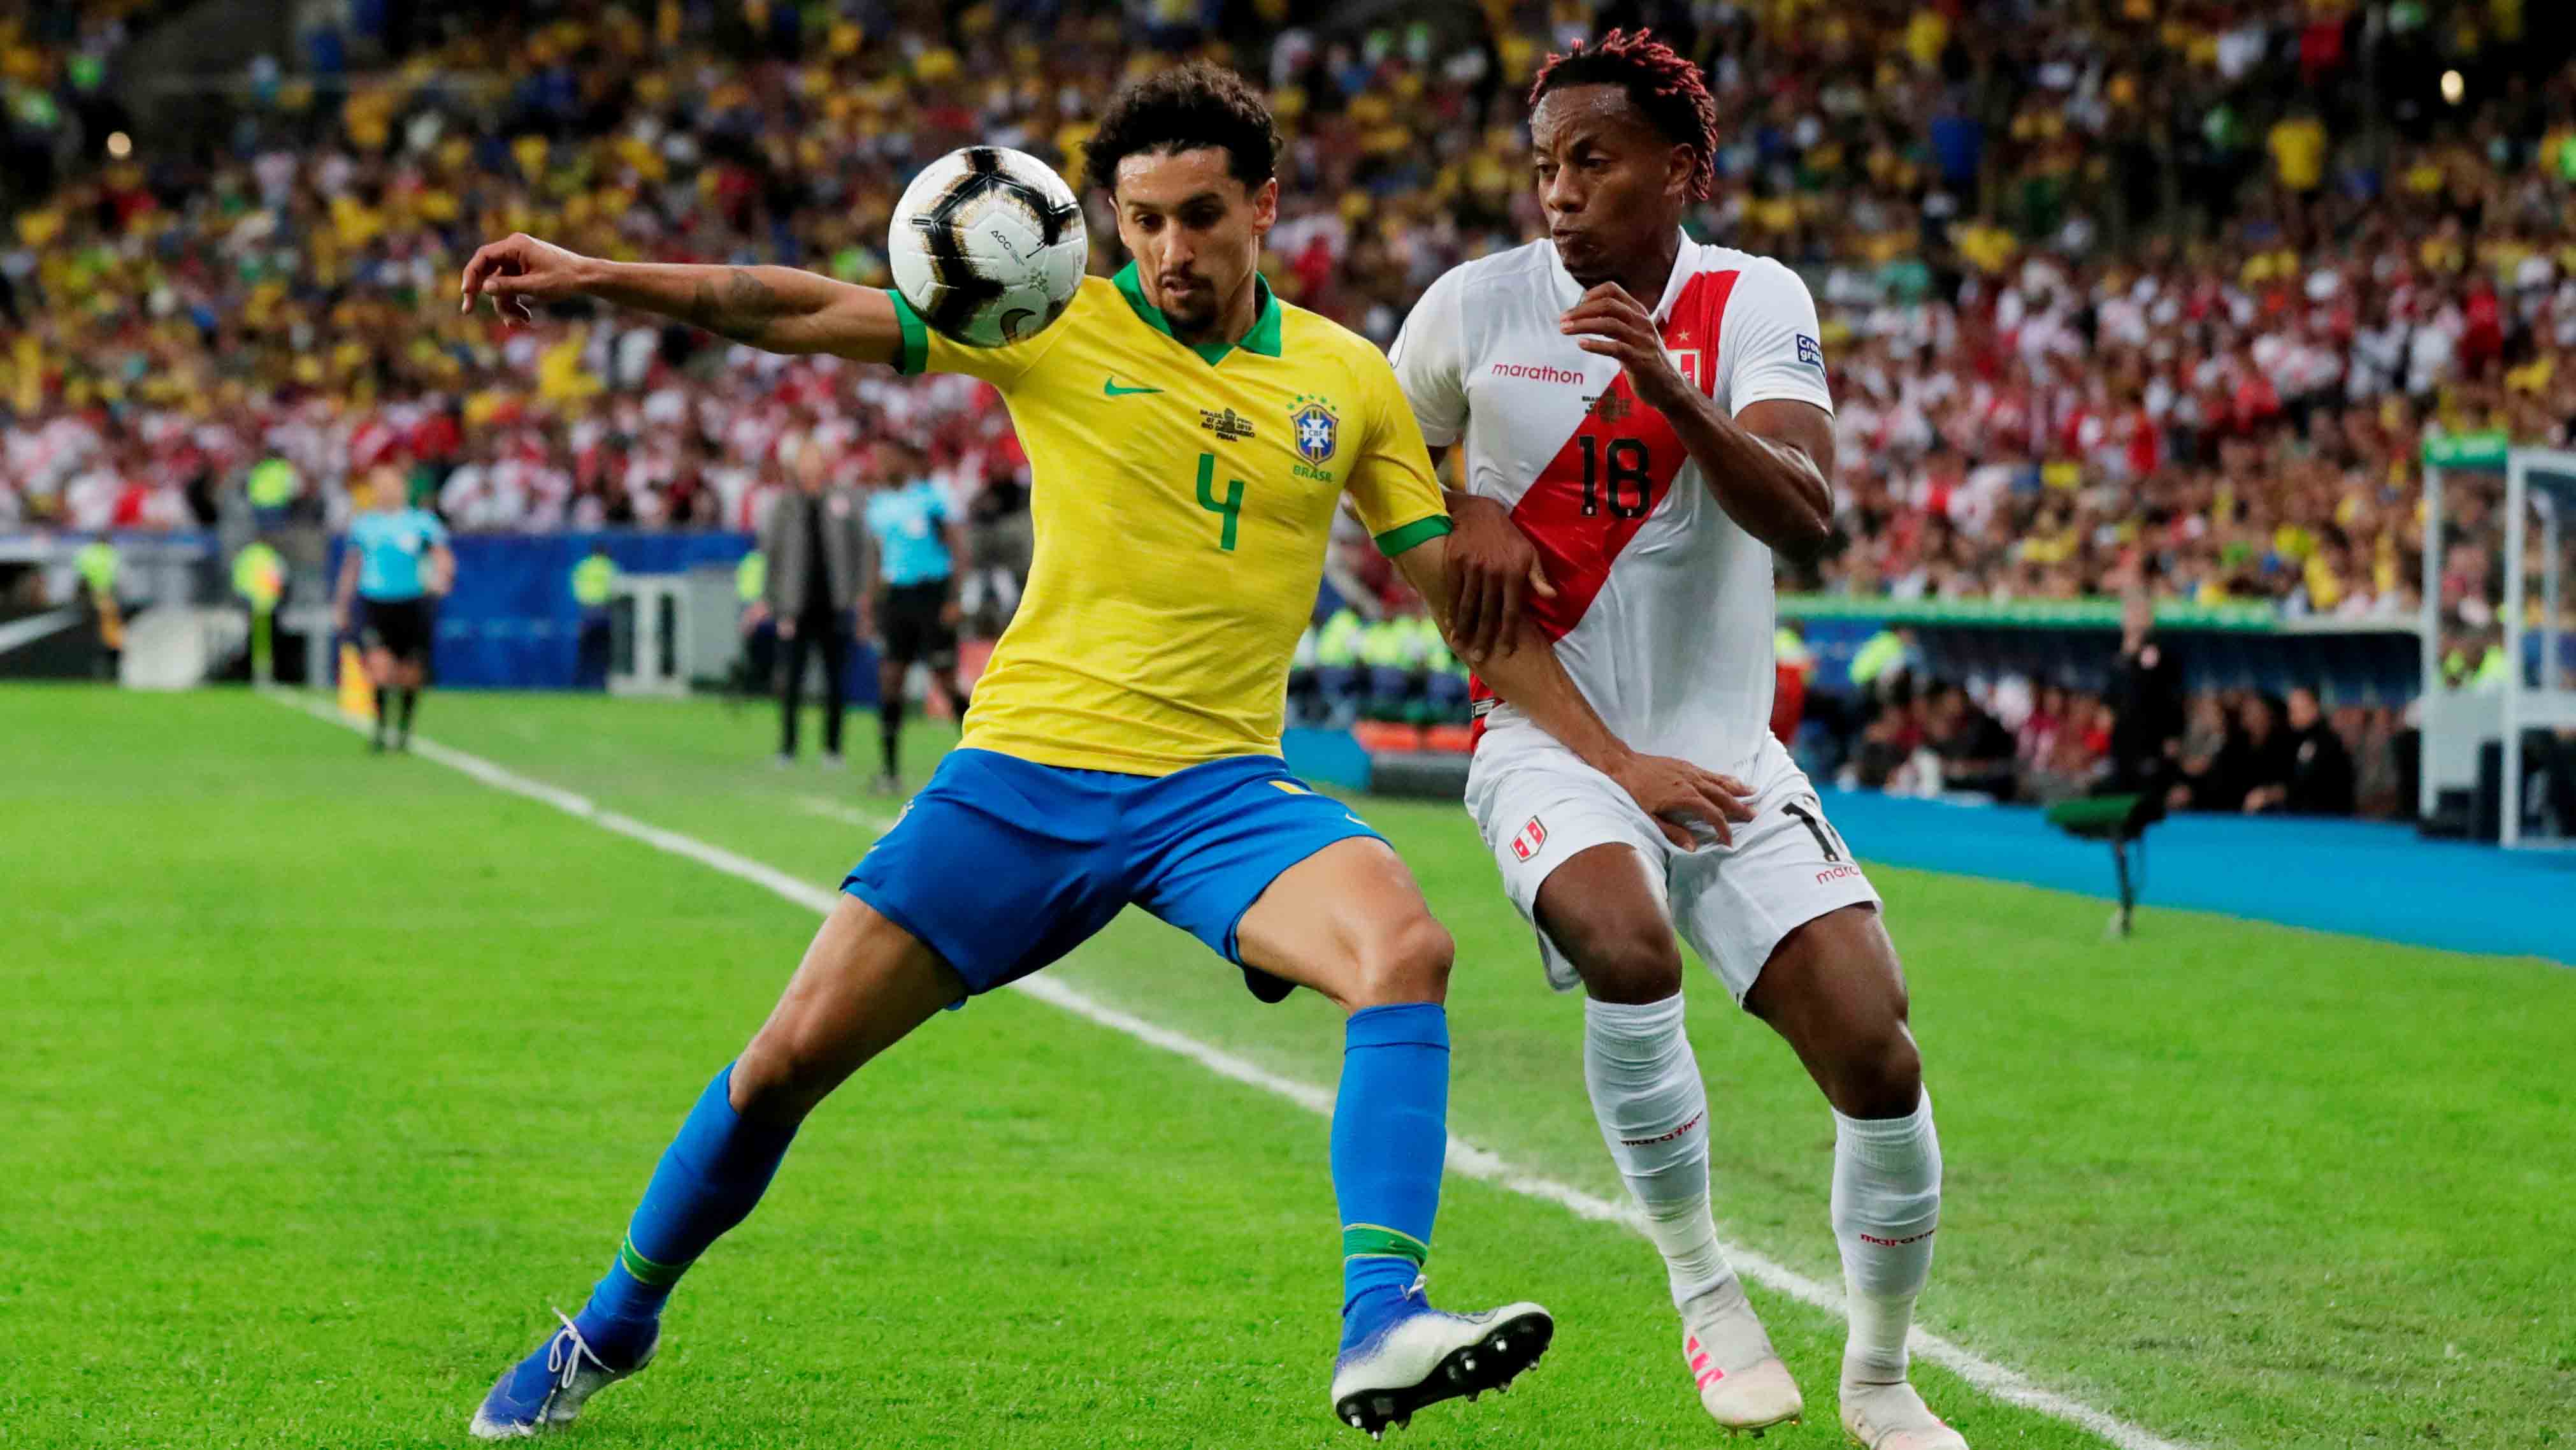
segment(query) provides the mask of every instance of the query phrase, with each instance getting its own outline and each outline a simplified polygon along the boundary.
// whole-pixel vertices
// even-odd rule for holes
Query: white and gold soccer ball
[[[932,162],[908,186],[892,214],[888,250],[896,288],[928,326],[961,343],[981,348],[1032,338],[1060,316],[1079,288],[1089,256],[1082,210],[1072,189],[1048,165],[1021,151],[992,145],[962,148]]]

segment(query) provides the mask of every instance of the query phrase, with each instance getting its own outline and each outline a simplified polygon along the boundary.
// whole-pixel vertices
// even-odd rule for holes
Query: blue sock
[[[1331,1164],[1343,1229],[1345,1350],[1368,1336],[1401,1301],[1427,1257],[1445,1159],[1449,1040],[1444,1008],[1436,1002],[1367,1007],[1347,1019],[1345,1056],[1331,1132]]]
[[[576,1321],[586,1340],[617,1368],[651,1341],[661,1308],[682,1274],[715,1240],[746,1217],[762,1196],[796,1131],[747,1123],[729,1103],[731,1063],[706,1088],[661,1158],[617,1256]]]

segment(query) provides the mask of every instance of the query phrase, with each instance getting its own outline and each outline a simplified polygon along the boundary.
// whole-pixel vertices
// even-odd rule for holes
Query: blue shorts
[[[841,888],[934,949],[978,994],[1045,968],[1096,933],[1132,901],[1241,965],[1236,929],[1253,902],[1286,870],[1341,839],[1379,836],[1340,802],[1311,792],[1274,757],[1250,756],[1206,763],[1161,778],[1045,766],[989,751],[952,750],[897,823],[851,871]],[[1257,995],[1275,980],[1251,977]]]

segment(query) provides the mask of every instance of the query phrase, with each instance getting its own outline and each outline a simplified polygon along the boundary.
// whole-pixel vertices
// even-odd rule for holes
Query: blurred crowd
[[[1880,702],[1836,775],[1840,785],[1928,797],[1963,791],[2003,800],[2047,803],[2119,788],[2117,741],[2122,713],[2106,694],[2008,679],[1981,701],[1958,684],[1905,685]],[[2414,804],[2400,789],[2407,748],[2401,711],[2349,702],[2329,708],[2312,688],[2294,687],[2281,696],[2247,689],[2203,691],[2186,697],[2169,765],[2153,783],[2171,811],[2393,817],[2412,815]]]
[[[0,209],[13,211],[41,200],[55,188],[80,149],[131,151],[130,119],[109,81],[136,24],[149,22],[160,0],[40,0],[0,8]],[[112,139],[126,132],[121,148]]]
[[[1218,54],[1267,84],[1287,135],[1282,216],[1267,264],[1279,294],[1388,341],[1419,290],[1454,263],[1537,233],[1519,96],[1546,52],[1614,24],[1646,23],[1703,62],[1729,130],[1696,232],[1798,264],[1818,295],[1839,407],[1843,547],[1796,585],[1907,598],[2064,598],[2126,589],[2345,617],[2403,614],[2417,602],[2419,451],[2428,429],[2566,442],[2576,382],[2576,83],[2557,10],[2518,0],[2360,7],[2345,0],[1845,0],[1717,0],[1691,5],[1488,0],[1480,26],[1408,21],[1348,34],[1316,30],[1281,0],[1148,0],[1106,13],[1050,4],[586,2],[507,22],[462,6],[325,5],[300,70],[268,65],[183,137],[140,129],[120,153],[76,99],[111,92],[119,7],[42,7],[50,34],[0,30],[12,115],[49,106],[83,158],[17,207],[0,242],[0,526],[174,528],[213,521],[223,493],[272,457],[297,509],[336,525],[354,477],[390,469],[458,529],[753,527],[787,457],[811,442],[863,479],[890,437],[914,446],[966,512],[1024,507],[1027,467],[988,388],[757,354],[682,328],[576,306],[525,331],[444,304],[474,244],[519,229],[615,258],[780,261],[882,284],[887,213],[914,167],[970,139],[1021,146],[1070,171],[1109,86],[1182,52]],[[2442,565],[2458,628],[2493,623],[2492,501],[2466,486]],[[1341,566],[1372,595],[1395,591],[1354,552]],[[1116,263],[1114,228],[1094,214],[1098,268]]]

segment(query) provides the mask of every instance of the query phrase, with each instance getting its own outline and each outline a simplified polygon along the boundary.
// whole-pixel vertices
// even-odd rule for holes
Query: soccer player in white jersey
[[[1552,983],[1587,989],[1585,1076],[1601,1130],[1662,1251],[1685,1330],[1684,1354],[1706,1410],[1724,1426],[1748,1430],[1798,1417],[1803,1401],[1718,1246],[1708,1198],[1709,1106],[1684,1025],[1677,926],[1743,1006],[1787,1039],[1830,1103],[1837,1129],[1830,1204],[1851,1306],[1839,1395],[1842,1424],[1868,1450],[1965,1450],[1907,1382],[1906,1336],[1930,1263],[1942,1168],[1899,963],[1879,917],[1879,899],[1767,722],[1773,692],[1774,553],[1812,554],[1830,534],[1831,404],[1813,304],[1802,281],[1777,262],[1688,239],[1679,221],[1709,189],[1718,118],[1695,66],[1647,35],[1615,33],[1549,61],[1532,89],[1532,140],[1548,238],[1460,266],[1432,284],[1395,347],[1396,373],[1431,445],[1464,445],[1465,491],[1453,510],[1508,510],[1531,554],[1484,561],[1487,578],[1517,581],[1536,563],[1550,585],[1524,601],[1595,710],[1633,749],[1678,757],[1743,783],[1754,815],[1721,837],[1645,815],[1614,782],[1624,762],[1580,758],[1489,695],[1466,795],[1514,901],[1535,926]]]

